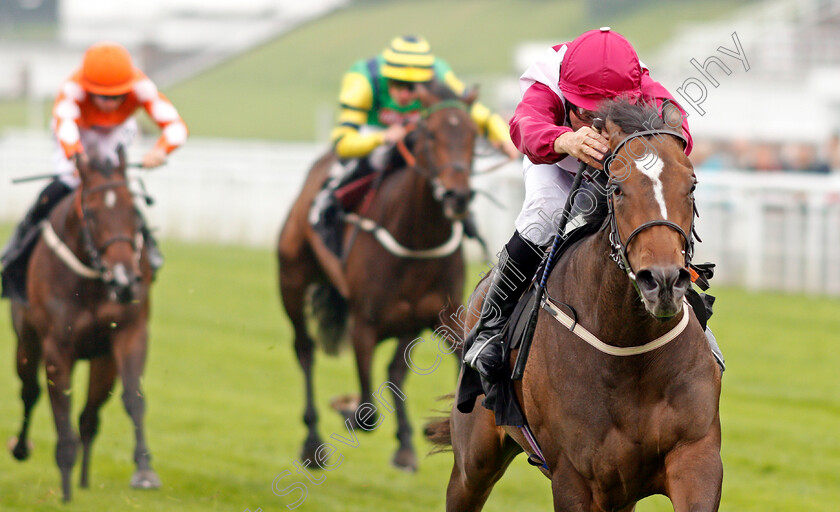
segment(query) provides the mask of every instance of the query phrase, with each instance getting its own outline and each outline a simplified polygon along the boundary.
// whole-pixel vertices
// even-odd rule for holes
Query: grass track
[[[73,504],[60,505],[58,472],[53,459],[55,436],[47,396],[43,395],[35,411],[32,437],[37,447],[29,461],[19,464],[6,453],[0,454],[0,511],[207,511],[282,510],[298,496],[276,497],[271,490],[272,480],[283,470],[296,471],[292,465],[303,439],[301,377],[292,352],[290,335],[275,292],[275,264],[271,251],[163,243],[169,259],[154,290],[151,350],[145,378],[148,438],[164,488],[153,492],[132,491],[127,484],[133,470],[131,425],[119,401],[120,387],[104,408],[100,433],[94,448],[91,490],[76,490]],[[728,360],[722,403],[724,475],[723,511],[836,511],[840,498],[840,353],[836,350],[840,320],[838,300],[767,294],[758,295],[725,288],[720,291],[713,325]],[[422,459],[419,473],[411,476],[392,469],[388,462],[396,446],[394,417],[388,415],[374,433],[359,437],[360,448],[342,448],[343,463],[318,486],[310,484],[308,497],[298,511],[441,510],[452,456],[445,454]],[[519,457],[491,496],[487,511],[551,510],[548,482]],[[354,364],[349,352],[336,359],[318,358],[316,368],[322,437],[345,432],[338,416],[327,408],[330,397],[357,389]],[[16,434],[20,421],[19,383],[13,369],[14,343],[6,311],[0,315],[0,441]],[[452,391],[455,365],[444,364],[430,376],[411,375],[404,388],[415,427],[438,405],[433,398]],[[74,417],[78,417],[86,387],[86,363],[79,364],[74,381]],[[389,342],[377,351],[374,383],[385,382],[385,365],[395,345]],[[656,496],[639,504],[639,512],[671,510],[665,499]],[[421,363],[430,365],[434,353],[420,349]],[[429,448],[417,432],[416,446],[422,454]]]

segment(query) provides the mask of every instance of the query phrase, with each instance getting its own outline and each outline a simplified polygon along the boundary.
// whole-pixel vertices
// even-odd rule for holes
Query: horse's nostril
[[[656,279],[653,272],[650,270],[646,269],[639,271],[636,275],[636,282],[641,291],[648,293],[655,292],[659,288],[659,284]]]
[[[683,291],[687,290],[690,285],[691,281],[691,276],[689,271],[684,268],[680,268],[678,272],[678,276],[673,286],[674,290]]]

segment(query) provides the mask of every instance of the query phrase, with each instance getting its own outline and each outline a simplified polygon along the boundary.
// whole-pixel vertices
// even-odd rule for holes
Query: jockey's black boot
[[[43,219],[47,218],[52,209],[66,196],[73,190],[63,182],[56,179],[46,186],[39,195],[34,205],[30,209],[16,228],[12,236],[2,251],[0,259],[4,267],[9,265],[22,251],[27,242],[34,238],[30,235]]]
[[[470,333],[466,341],[467,350],[464,356],[464,362],[481,374],[488,382],[495,382],[501,377],[505,366],[502,333],[518,301],[529,285],[542,259],[543,251],[515,232],[502,251],[490,285],[485,296],[479,320]]]
[[[149,260],[150,265],[153,271],[153,275],[163,266],[164,260],[164,256],[160,250],[156,240],[144,222],[141,227],[141,231]]]
[[[344,213],[344,208],[336,196],[336,191],[342,187],[373,172],[372,168],[367,158],[361,158],[345,160],[340,163],[343,167],[342,172],[329,178],[325,183],[322,189],[315,197],[310,212],[310,222],[316,232],[329,250],[339,257],[343,256],[343,224],[341,220]]]

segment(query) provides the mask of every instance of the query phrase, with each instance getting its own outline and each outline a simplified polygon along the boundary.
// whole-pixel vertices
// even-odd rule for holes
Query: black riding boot
[[[16,228],[12,236],[2,251],[0,259],[4,267],[17,257],[31,237],[30,233],[43,219],[47,218],[52,209],[66,196],[74,190],[62,182],[56,179],[46,186],[39,195],[34,205],[30,209]]]
[[[517,231],[502,251],[489,288],[485,296],[479,320],[468,336],[467,343],[468,349],[464,356],[464,362],[481,374],[485,379],[491,382],[498,380],[504,370],[505,362],[503,357],[502,332],[520,298],[529,285],[542,259],[543,251],[521,237]]]
[[[339,257],[343,256],[342,224],[341,220],[344,210],[335,193],[343,186],[372,172],[372,169],[366,157],[342,162],[346,171],[339,176],[335,176],[327,180],[323,188],[313,201],[310,221],[315,232],[319,234],[326,247],[332,252]]]

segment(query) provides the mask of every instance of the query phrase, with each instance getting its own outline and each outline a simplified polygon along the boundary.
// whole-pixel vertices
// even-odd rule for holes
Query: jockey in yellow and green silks
[[[341,108],[337,125],[332,131],[331,140],[340,161],[330,171],[326,183],[314,200],[310,212],[310,221],[327,246],[337,254],[341,252],[339,216],[342,209],[333,193],[341,186],[374,171],[383,171],[391,148],[407,134],[406,125],[420,119],[422,109],[417,86],[435,81],[445,84],[459,97],[466,95],[466,87],[455,75],[445,61],[434,56],[427,41],[421,37],[405,36],[393,39],[387,48],[377,56],[356,62],[344,75],[339,98]],[[522,156],[511,141],[508,123],[481,103],[473,102],[469,111],[482,136],[511,159]]]
[[[465,92],[465,86],[455,75],[447,63],[432,54],[428,42],[421,37],[405,36],[395,38],[383,52],[373,58],[356,62],[344,76],[339,97],[341,109],[337,125],[332,132],[331,138],[338,156],[343,159],[365,157],[382,144],[394,144],[405,135],[404,123],[418,120],[422,109],[414,86],[436,80],[445,83],[459,96]],[[520,155],[510,138],[508,125],[500,116],[476,101],[469,110],[481,133],[494,145],[513,159]]]

